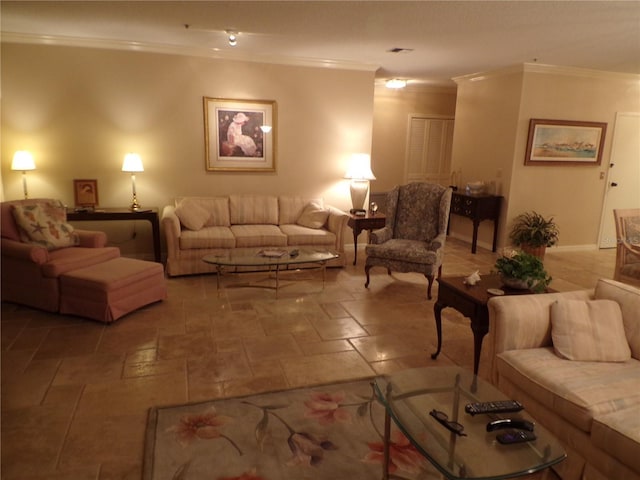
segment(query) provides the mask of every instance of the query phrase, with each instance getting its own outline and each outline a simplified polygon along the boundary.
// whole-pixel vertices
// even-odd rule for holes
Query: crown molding
[[[598,79],[631,81],[636,82],[640,81],[640,75],[628,73],[604,71],[574,67],[532,63],[526,63],[522,64],[487,72],[479,72],[452,78],[458,84],[468,82],[480,81],[505,75],[521,73],[534,73],[552,75],[560,75]]]
[[[1,43],[14,43],[103,49],[190,56],[226,60],[284,65],[374,72],[378,69],[379,65],[366,64],[323,59],[269,55],[262,56],[245,54],[237,52],[232,53],[213,48],[174,45],[107,39],[101,39],[52,35],[30,34],[10,32],[1,32]]]

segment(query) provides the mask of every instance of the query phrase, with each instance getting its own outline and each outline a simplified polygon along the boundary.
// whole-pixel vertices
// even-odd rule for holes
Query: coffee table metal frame
[[[220,290],[220,279],[224,272],[225,267],[255,267],[255,270],[246,270],[233,273],[252,273],[265,271],[275,276],[275,286],[267,285],[259,285],[254,283],[243,286],[274,289],[277,295],[280,285],[279,273],[283,270],[290,270],[291,265],[299,269],[302,264],[316,264],[316,267],[306,267],[310,268],[318,268],[322,270],[322,289],[325,285],[326,269],[327,262],[339,257],[340,254],[327,250],[289,247],[285,248],[258,249],[249,251],[243,250],[232,250],[219,254],[210,254],[203,257],[203,261],[216,266],[217,288],[218,294]],[[278,251],[285,252],[280,256],[269,256],[264,253]],[[298,254],[294,256],[289,255],[292,250],[298,250]]]
[[[557,439],[539,424],[535,426],[536,441],[503,446],[496,439],[496,435],[502,431],[486,432],[486,423],[501,418],[522,418],[533,421],[525,412],[472,416],[464,412],[464,406],[470,402],[502,400],[507,398],[492,385],[460,367],[427,367],[407,370],[374,379],[374,390],[378,399],[385,408],[383,480],[404,478],[389,473],[391,419],[417,450],[430,461],[444,477],[451,480],[468,479],[501,480],[518,477],[541,471],[564,460],[566,456],[564,449]],[[444,412],[450,421],[462,423],[466,436],[460,436],[450,431],[428,414],[434,409]]]

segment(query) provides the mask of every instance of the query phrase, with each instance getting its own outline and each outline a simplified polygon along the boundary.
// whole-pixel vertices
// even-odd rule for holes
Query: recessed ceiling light
[[[394,89],[398,89],[405,88],[407,84],[407,81],[402,79],[394,78],[396,79],[391,79],[386,82],[385,85],[388,88]]]

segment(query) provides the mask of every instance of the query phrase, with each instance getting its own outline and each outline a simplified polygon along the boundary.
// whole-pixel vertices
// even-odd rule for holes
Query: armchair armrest
[[[4,238],[1,238],[1,245],[2,255],[10,257],[19,260],[32,262],[38,265],[41,265],[45,263],[49,260],[49,254],[47,249],[41,246],[34,245]]]
[[[500,297],[492,297],[487,303],[489,314],[489,334],[487,338],[487,345],[490,356],[492,382],[497,383],[496,356],[505,351],[512,350],[538,348],[552,345],[550,309],[551,304],[559,299],[589,300],[594,297],[592,291],[582,290],[569,292],[542,294],[512,295]]]
[[[430,247],[433,251],[437,251],[444,247],[446,240],[446,233],[442,233],[438,235],[431,241],[431,243]]]
[[[78,235],[79,241],[78,246],[82,247],[95,248],[101,248],[106,246],[107,242],[107,234],[101,231],[77,230],[73,231]]]
[[[390,226],[385,226],[383,228],[371,231],[370,236],[370,243],[375,244],[380,244],[385,242],[391,239],[393,234],[392,230]]]

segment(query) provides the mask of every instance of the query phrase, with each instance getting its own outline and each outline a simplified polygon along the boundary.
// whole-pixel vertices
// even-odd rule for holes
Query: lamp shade
[[[30,170],[34,170],[36,169],[33,157],[30,152],[26,151],[16,151],[13,157],[11,168],[11,170],[25,171]]]
[[[122,169],[123,172],[129,172],[133,173],[138,172],[143,172],[144,170],[141,158],[138,154],[134,153],[127,153],[124,158]]]
[[[352,154],[347,171],[344,178],[356,180],[375,180],[376,178],[371,170],[370,161],[370,155],[362,153]]]

